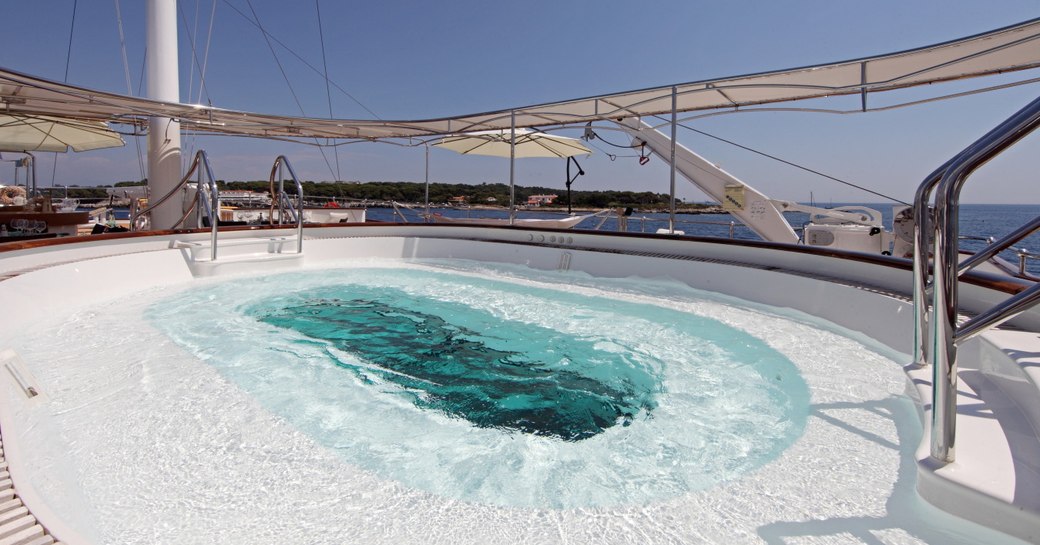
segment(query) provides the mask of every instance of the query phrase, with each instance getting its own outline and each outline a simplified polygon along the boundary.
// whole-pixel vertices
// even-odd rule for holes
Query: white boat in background
[[[594,217],[600,217],[596,214],[578,215],[562,218],[487,218],[451,217],[438,214],[431,214],[430,218],[433,223],[468,225],[515,226],[520,227],[552,229],[571,229],[585,220]]]
[[[340,223],[364,223],[366,219],[366,208],[326,208],[304,207],[303,212],[303,222],[315,224]],[[232,207],[222,206],[220,214],[222,221],[227,222],[245,223],[259,225],[270,224],[272,217],[275,224],[281,223],[278,209],[264,208]],[[290,222],[288,216],[285,222]]]
[[[840,373],[859,362],[852,352],[827,373],[836,402],[813,408],[814,417],[883,447],[899,467],[898,480],[915,479],[920,497],[950,514],[1031,543],[1040,543],[1040,314],[1040,286],[1030,280],[981,272],[974,267],[1040,226],[1037,219],[971,259],[958,262],[957,195],[971,171],[1040,126],[1040,98],[944,163],[922,182],[915,202],[886,233],[873,210],[801,208],[819,216],[801,240],[782,215],[800,205],[771,199],[674,141],[680,112],[731,111],[772,103],[839,95],[861,95],[864,104],[873,93],[1040,67],[1040,19],[980,35],[904,52],[818,66],[693,82],[443,119],[409,121],[313,119],[251,113],[105,93],[0,68],[0,101],[19,115],[96,120],[144,126],[149,117],[180,120],[181,127],[197,131],[282,138],[317,137],[347,141],[434,138],[462,132],[595,125],[626,132],[672,164],[672,176],[683,175],[714,196],[765,240],[760,242],[559,230],[583,216],[501,226],[458,218],[442,224],[305,225],[302,186],[284,156],[275,161],[270,180],[296,182],[295,200],[280,187],[274,197],[283,225],[219,228],[220,198],[204,152],[197,155],[188,176],[156,189],[154,208],[170,203],[181,220],[151,231],[0,247],[0,299],[16,322],[7,329],[12,347],[31,327],[71,304],[90,310],[143,292],[195,288],[203,278],[317,269],[344,262],[451,258],[593,278],[677,282],[728,301],[741,300],[856,339],[906,357],[905,387],[924,425],[920,446],[907,467],[898,445],[915,433],[890,434],[841,418],[842,411],[859,409],[876,417],[888,407],[843,405]],[[660,504],[556,511],[492,508],[487,517],[466,517],[467,503],[430,494],[413,496],[398,482],[381,482],[370,489],[336,491],[342,501],[359,500],[347,509],[395,530],[368,538],[393,542],[436,539],[481,541],[550,521],[547,534],[515,534],[537,541],[696,541],[715,500],[699,511],[691,493]],[[52,363],[24,360],[15,349],[1,352],[0,419],[12,490],[33,514],[18,513],[28,539],[44,539],[44,531],[65,543],[89,543],[102,531],[92,526],[91,513],[76,506],[76,498],[88,497],[64,458],[59,436],[51,443],[44,432],[57,418],[81,417],[91,406],[71,411],[52,410],[49,399],[88,384],[56,386],[37,379],[32,369]],[[882,541],[917,542],[916,530],[891,523],[893,511],[922,513],[928,510],[884,489],[877,504],[857,505],[863,490],[842,487],[872,461],[857,457],[816,468],[813,451],[804,453],[804,474],[786,475],[792,486],[748,500],[750,509],[720,508],[722,527],[740,510],[768,516],[789,505],[799,512],[735,530],[748,542],[786,542],[786,538]],[[234,448],[270,440],[269,429],[233,429],[210,447],[277,470],[277,457],[260,447],[243,453]],[[238,513],[269,519],[307,515],[305,506],[257,506],[247,501]],[[193,467],[197,452],[162,449],[155,471]],[[194,488],[216,499],[247,494],[237,480]],[[942,526],[920,538],[937,543],[965,538]],[[169,375],[144,373],[148,395],[159,395]],[[161,508],[178,509],[193,501],[177,495]],[[173,231],[194,214],[199,228]],[[161,527],[141,534],[164,540]],[[207,515],[225,506],[204,504]],[[147,433],[126,441],[150,441]],[[102,387],[106,399],[121,397]],[[821,452],[840,445],[817,444]],[[238,466],[218,470],[246,473]]]

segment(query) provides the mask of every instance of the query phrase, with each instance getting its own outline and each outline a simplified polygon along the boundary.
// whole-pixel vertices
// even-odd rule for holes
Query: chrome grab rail
[[[220,205],[217,184],[208,160],[208,156],[204,150],[199,150],[190,164],[187,172],[178,184],[157,201],[140,210],[136,210],[131,214],[130,223],[131,230],[137,230],[138,219],[148,214],[184,188],[191,180],[192,175],[198,172],[197,183],[199,190],[196,194],[196,202],[204,204],[211,224],[211,259],[215,260],[217,251],[217,235]],[[175,225],[182,225],[196,205],[194,203]],[[201,196],[203,187],[209,194],[210,200],[203,200]],[[208,184],[204,184],[203,179],[204,172],[208,180]],[[201,215],[197,223],[197,227],[202,227]]]
[[[1040,228],[1040,215],[1038,217],[998,240],[989,240],[990,244],[983,250],[974,254],[968,259],[960,263],[959,270],[959,275],[967,271],[1007,249],[1017,242],[1027,237]],[[1021,268],[1020,273],[1024,273],[1024,258],[1021,257],[1023,251],[1020,250]]]
[[[216,180],[213,175],[205,150],[198,150],[194,163],[199,163],[203,169],[199,169],[197,185],[200,190],[196,194],[197,201],[205,206],[211,229],[211,261],[215,261],[217,257],[217,236],[220,219],[219,214],[220,208],[219,191]],[[203,199],[201,190],[204,186],[210,195],[208,200]],[[208,179],[208,185],[203,184],[203,171]],[[201,225],[201,214],[199,213],[198,221]],[[202,205],[198,211],[202,212]]]
[[[933,364],[933,387],[930,455],[939,463],[954,462],[957,406],[957,344],[1010,319],[1040,303],[1040,284],[1035,285],[958,326],[958,279],[959,275],[1033,232],[1040,224],[1040,217],[1004,237],[980,253],[984,256],[959,262],[959,196],[964,183],[975,170],[1040,126],[1040,98],[1038,98],[959,153],[926,178],[919,187],[915,196],[914,256],[915,364]],[[929,251],[926,233],[933,233],[934,265],[932,269],[932,304],[930,310],[927,303]],[[931,229],[929,200],[935,188],[934,225]],[[930,346],[924,339],[931,324]]]
[[[279,186],[277,195],[279,210],[279,224],[284,220],[284,202],[289,199],[284,190],[284,183],[285,179],[281,172],[283,167],[287,170],[297,189],[297,209],[293,211],[297,234],[297,253],[302,253],[303,235],[304,197],[302,184],[294,171],[287,157],[280,155],[276,159],[272,167],[269,182],[273,199],[275,198],[274,187],[275,175],[279,177]],[[273,225],[273,216],[274,200],[272,200],[271,213],[271,221]]]

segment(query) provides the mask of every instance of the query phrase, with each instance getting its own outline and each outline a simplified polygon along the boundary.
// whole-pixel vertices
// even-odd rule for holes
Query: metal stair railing
[[[133,209],[130,220],[130,230],[137,230],[140,219],[150,214],[152,210],[161,205],[186,187],[193,175],[197,174],[197,188],[196,197],[191,206],[173,226],[183,225],[196,206],[200,211],[204,208],[211,227],[211,259],[215,261],[217,253],[217,233],[219,222],[219,212],[220,208],[219,191],[208,160],[208,156],[204,150],[199,150],[195,155],[186,173],[178,184],[157,201],[140,210]],[[196,226],[200,228],[204,226],[201,214],[197,216]],[[202,180],[205,174],[206,181]]]
[[[278,222],[283,224],[286,210],[296,225],[297,245],[297,253],[302,253],[303,235],[304,197],[302,184],[294,171],[287,157],[280,155],[276,159],[272,167],[269,181],[272,198],[270,223],[274,225],[274,209],[276,199],[279,211]],[[297,189],[296,209],[286,208],[285,203],[292,203],[284,189],[285,176],[283,174],[283,170],[288,172]],[[277,175],[279,184],[277,193],[275,192],[274,183]]]
[[[1040,284],[1036,284],[958,326],[958,280],[959,276],[1040,228],[1040,218],[1035,219],[994,243],[963,262],[959,262],[959,195],[968,177],[977,169],[1029,134],[1040,126],[1040,99],[1039,97],[948,161],[924,180],[915,194],[914,259],[914,289],[915,325],[914,364],[932,365],[933,387],[930,456],[940,463],[954,462],[957,406],[957,348],[959,343],[1015,317],[1040,302]],[[934,257],[929,285],[929,249]],[[934,221],[929,203],[935,190]],[[930,309],[927,300],[930,286],[933,300]],[[927,234],[935,235],[930,245]]]

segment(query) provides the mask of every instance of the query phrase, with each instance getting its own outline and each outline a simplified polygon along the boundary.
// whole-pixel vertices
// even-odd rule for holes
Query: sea
[[[959,211],[961,248],[970,251],[977,251],[986,246],[986,238],[998,239],[1040,216],[1040,205],[1017,205],[962,204]],[[676,215],[676,229],[693,236],[708,236],[752,240],[761,240],[756,234],[729,214],[680,214]],[[1040,233],[1035,233],[1012,246],[1014,250],[1005,251],[1000,256],[1013,264],[1019,264],[1019,249],[1031,256],[1026,258],[1026,271],[1040,276]],[[654,233],[661,229],[668,229],[668,212],[645,212],[636,210],[627,218],[627,231],[632,232]],[[448,217],[473,218],[507,218],[509,213],[503,210],[463,209],[431,207],[431,212]],[[827,208],[846,206],[865,206],[881,212],[886,229],[891,229],[894,206],[890,203],[828,203]],[[616,215],[605,218],[591,217],[577,225],[575,229],[617,231],[618,223]],[[368,208],[367,219],[377,221],[402,221],[392,208]],[[517,213],[517,218],[566,218],[566,213],[553,211],[522,210]],[[784,215],[797,232],[809,219],[808,213],[790,212]],[[417,212],[402,210],[409,222],[422,221]]]
[[[970,251],[977,251],[985,246],[987,238],[999,238],[1040,216],[1040,205],[1024,204],[1018,205],[962,204],[959,211],[961,248]],[[760,240],[755,233],[728,214],[680,214],[676,215],[676,229],[693,236],[708,236],[752,240]],[[1014,250],[1003,251],[1001,257],[1014,264],[1020,263],[1020,249],[1026,253],[1026,270],[1032,274],[1040,276],[1040,234],[1036,233],[1013,245]],[[627,231],[632,232],[654,233],[668,227],[669,214],[665,212],[645,212],[636,210],[627,218]],[[500,210],[431,207],[431,212],[448,217],[471,218],[508,218],[508,212]],[[618,220],[614,214],[606,218],[591,217],[577,225],[576,229],[611,231],[618,231]],[[863,203],[828,203],[827,208],[843,206],[864,206],[881,211],[885,228],[892,228],[893,204]],[[392,208],[371,207],[367,211],[367,219],[375,221],[402,221]],[[520,218],[563,218],[568,214],[554,211],[522,210],[516,216]],[[787,220],[797,231],[809,220],[806,213],[785,213]],[[416,209],[401,209],[409,222],[422,222]],[[129,210],[116,208],[116,219],[128,219]]]

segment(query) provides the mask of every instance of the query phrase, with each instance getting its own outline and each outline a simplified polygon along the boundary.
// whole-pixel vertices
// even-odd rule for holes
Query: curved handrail
[[[295,214],[297,237],[297,253],[302,253],[304,204],[304,197],[302,184],[292,168],[291,164],[286,156],[280,155],[276,159],[272,167],[269,180],[269,183],[272,190],[272,209],[271,220],[273,223],[273,204],[274,200],[273,188],[275,176],[279,174],[282,167],[287,169],[297,188],[297,208]],[[282,222],[284,207],[283,199],[285,195],[284,188],[284,176],[279,175],[279,189],[277,197],[279,204],[279,222]]]
[[[153,204],[150,204],[144,208],[137,211],[131,215],[130,222],[131,230],[137,230],[135,227],[139,218],[148,214],[153,210],[163,204],[171,197],[183,188],[190,180],[191,175],[195,172],[199,162],[199,154],[203,152],[200,150],[196,155],[189,167],[188,171],[182,178],[180,182],[176,185],[166,194]]]
[[[958,277],[962,273],[1004,248],[983,250],[984,257],[970,259],[964,264],[959,263],[959,195],[968,177],[978,168],[1033,131],[1040,127],[1040,98],[1037,98],[958,154],[928,177],[918,188],[914,206],[917,222],[914,233],[916,247],[914,253],[915,307],[919,310],[914,332],[923,332],[932,316],[932,354],[923,353],[923,362],[933,364],[933,384],[931,438],[931,457],[942,463],[954,462],[957,403],[957,346],[959,342],[1010,319],[1040,302],[1040,284],[1035,285],[986,311],[958,327]],[[932,269],[933,304],[930,314],[924,300],[927,287],[928,249],[925,233],[934,233],[934,265]],[[1000,240],[997,245],[1009,245],[1029,234],[1039,226],[1037,219]],[[936,187],[934,228],[929,231],[929,202],[932,189]]]
[[[154,203],[149,205],[142,209],[134,211],[131,215],[130,222],[130,227],[133,232],[137,230],[137,220],[142,217],[150,213],[156,208],[160,206],[185,187],[191,180],[192,175],[196,173],[200,164],[203,164],[212,185],[215,187],[215,180],[212,175],[208,160],[208,156],[204,150],[199,150],[195,155],[192,161],[189,165],[188,170],[179,183],[175,186],[166,194]],[[183,225],[192,209],[189,209],[174,226]],[[215,209],[219,210],[219,206]]]

